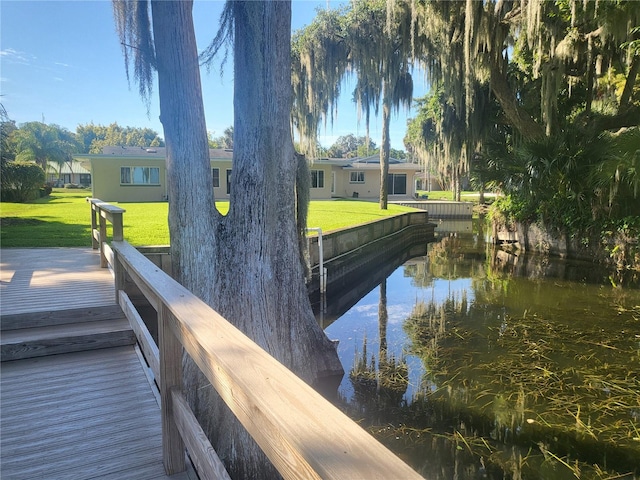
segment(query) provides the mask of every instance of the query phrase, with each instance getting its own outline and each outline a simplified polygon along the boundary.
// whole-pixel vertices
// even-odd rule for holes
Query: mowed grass
[[[91,196],[91,192],[86,190],[55,189],[49,197],[25,204],[2,202],[0,206],[0,247],[86,247],[91,245],[90,228],[90,208],[85,198]],[[380,210],[377,203],[354,200],[311,201],[308,223],[309,227],[320,227],[324,232],[368,222],[388,216],[415,210],[411,208],[391,205],[387,211]],[[126,210],[124,217],[124,238],[135,246],[150,245],[169,245],[168,223],[168,205],[165,201],[155,203],[114,203]],[[229,205],[228,201],[216,202],[220,212],[226,215]]]

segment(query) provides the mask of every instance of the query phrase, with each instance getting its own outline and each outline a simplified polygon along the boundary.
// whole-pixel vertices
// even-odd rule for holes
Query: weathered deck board
[[[3,314],[0,318],[2,331],[5,332],[10,330],[48,326],[63,325],[84,322],[100,322],[119,318],[123,318],[123,311],[118,304],[104,306],[86,307],[74,309],[62,310],[52,310],[33,312],[27,312],[15,314]]]
[[[113,276],[110,270],[99,266],[99,253],[89,248],[11,248],[0,250],[0,314],[6,315],[19,313],[70,309],[84,307],[112,305],[116,303]]]
[[[160,410],[134,347],[128,346],[2,363],[0,410],[0,470],[4,479],[42,478],[53,479],[133,478],[138,479],[188,479],[188,474],[166,477],[162,464],[161,431]]]
[[[131,402],[144,402],[148,398],[148,384],[146,389],[131,382],[123,383],[121,387],[119,381],[116,387],[102,389],[73,385],[64,389],[64,393],[55,392],[41,395],[38,391],[33,398],[23,398],[21,402],[3,402],[3,407],[12,408],[13,417],[2,418],[1,427],[4,433],[11,431],[13,425],[17,429],[23,428],[20,415],[38,415],[37,409],[46,409],[49,414],[55,415],[47,425],[54,425],[77,418],[86,418],[93,405],[99,405],[106,410],[116,412],[122,403]],[[120,392],[124,389],[128,389],[126,397],[120,397]],[[38,421],[37,417],[33,417],[33,421]],[[69,402],[71,397],[75,401]]]
[[[21,380],[30,383],[48,378],[54,378],[67,375],[70,370],[76,375],[86,374],[89,377],[94,377],[97,372],[101,372],[109,365],[113,365],[117,368],[122,366],[121,349],[112,349],[104,355],[98,355],[94,352],[80,352],[73,356],[69,356],[59,355],[48,358],[35,358],[11,363],[11,369],[2,369],[2,373],[0,376],[0,384],[4,390],[4,381],[11,379],[11,383]],[[84,368],[82,372],[77,372],[75,365],[80,361],[84,362]],[[49,369],[36,369],[35,366],[45,364]],[[28,379],[23,372],[29,372],[31,375]],[[14,381],[12,377],[18,377]]]
[[[195,478],[194,471],[169,477],[165,475],[162,460],[162,441],[160,408],[134,346],[121,346],[2,362],[0,379],[0,471],[3,479],[155,479],[169,478],[183,480]],[[65,344],[107,347],[120,341],[108,335],[132,336],[129,324],[115,300],[113,275],[109,269],[99,268],[99,254],[91,249],[0,249],[0,307],[3,349],[24,343],[30,349],[46,346],[48,353]]]
[[[85,322],[2,331],[0,357],[1,361],[16,360],[51,355],[135,344],[135,336],[127,319],[122,314],[122,318],[99,321]]]

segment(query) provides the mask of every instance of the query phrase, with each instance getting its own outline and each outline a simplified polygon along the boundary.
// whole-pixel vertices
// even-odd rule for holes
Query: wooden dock
[[[27,312],[61,310],[117,304],[115,294],[113,276],[109,269],[100,268],[99,253],[91,248],[13,248],[0,250],[0,315],[6,315]]]
[[[114,281],[110,269],[100,268],[99,253],[90,249],[4,249],[0,251],[0,311],[2,315],[2,361],[0,375],[0,474],[5,480],[34,479],[196,479],[193,470],[168,477],[163,468],[161,414],[156,387],[148,374],[130,326],[115,301]]]
[[[428,211],[430,220],[437,219],[471,219],[473,215],[473,202],[463,202],[439,200],[399,200],[397,201],[389,201],[390,204],[396,204]]]
[[[186,400],[182,383],[182,362],[188,355],[284,478],[377,479],[422,477],[312,388],[123,239],[123,209],[95,199],[87,199],[91,206],[92,245],[100,254],[84,249],[21,249],[0,251],[1,388],[0,393],[0,470],[3,479],[45,478],[50,479],[175,478],[182,480],[199,478],[229,480],[229,475]],[[156,312],[157,343],[128,294],[142,295]],[[107,221],[113,226],[111,243],[107,238]]]

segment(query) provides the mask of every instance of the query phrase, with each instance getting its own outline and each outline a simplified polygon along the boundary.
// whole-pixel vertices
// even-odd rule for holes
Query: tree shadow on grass
[[[35,204],[49,204],[53,203],[58,204],[74,204],[78,202],[77,198],[73,198],[61,196],[57,196],[54,194],[48,196],[39,198],[34,200],[26,203]],[[85,197],[91,195],[86,195]]]
[[[78,189],[71,192],[62,192],[54,191],[45,196],[37,198],[27,202],[27,204],[49,204],[53,203],[60,204],[70,204],[85,203],[87,198],[93,197],[90,189]]]
[[[40,225],[49,223],[39,219],[30,218],[14,217],[2,217],[0,220],[0,227],[4,228],[8,227],[21,226],[29,226]]]
[[[2,217],[0,221],[0,244],[1,248],[10,247],[91,247],[91,227],[86,224],[69,224],[56,221],[48,221],[32,218],[10,217]]]

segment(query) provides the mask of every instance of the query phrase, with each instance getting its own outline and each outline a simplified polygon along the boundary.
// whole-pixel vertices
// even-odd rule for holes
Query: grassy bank
[[[88,190],[77,190],[55,189],[50,196],[25,204],[2,202],[0,206],[0,247],[71,247],[90,246],[90,209],[84,198],[92,194]],[[377,203],[353,200],[335,200],[331,201],[311,201],[308,225],[328,231],[374,220],[415,209],[393,205],[386,211],[381,211]],[[168,205],[165,201],[156,203],[118,203],[117,205],[125,209],[124,220],[125,239],[134,245],[165,245],[169,243],[167,219],[168,215]],[[228,210],[229,202],[217,202],[218,209],[225,215]]]

